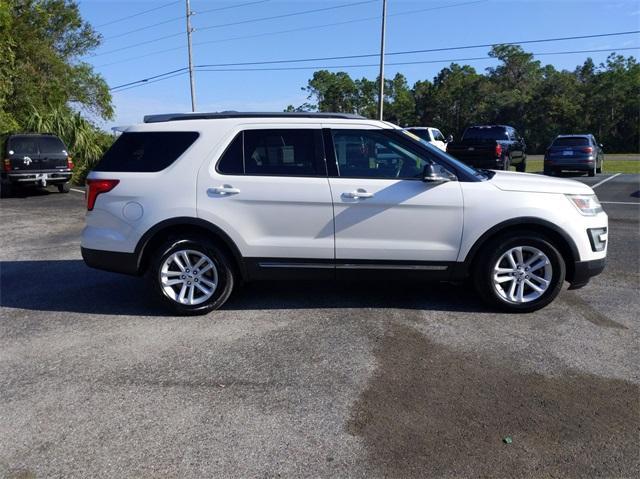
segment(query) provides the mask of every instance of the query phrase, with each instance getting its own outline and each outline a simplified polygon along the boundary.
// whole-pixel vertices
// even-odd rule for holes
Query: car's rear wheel
[[[594,177],[596,175],[597,167],[597,162],[596,162],[593,167],[593,168],[588,171],[588,176],[590,177]]]
[[[67,181],[67,183],[58,184],[57,187],[59,193],[69,193],[70,191],[70,185]]]
[[[549,304],[560,292],[565,278],[566,270],[565,262],[558,250],[549,239],[535,232],[520,231],[511,233],[501,238],[496,239],[487,244],[479,254],[480,259],[475,266],[474,283],[477,290],[483,299],[491,305],[508,312],[529,312],[537,310]]]
[[[600,164],[600,167],[596,168],[596,173],[601,174],[603,171],[604,160],[602,160]]]
[[[9,181],[3,181],[1,182],[0,183],[0,197],[5,198],[11,197],[14,193],[14,189],[13,184]]]
[[[516,166],[516,171],[521,172],[525,172],[526,170],[526,157],[524,157],[521,162],[517,165]]]
[[[194,237],[190,238],[174,238],[169,240],[158,249],[155,255],[156,259],[150,269],[150,277],[154,291],[169,308],[181,315],[205,314],[223,305],[231,294],[234,284],[234,277],[233,266],[228,256],[215,245],[204,238]]]

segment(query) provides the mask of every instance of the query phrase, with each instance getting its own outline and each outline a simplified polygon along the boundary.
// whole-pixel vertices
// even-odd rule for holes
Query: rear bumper
[[[81,252],[84,262],[90,267],[107,271],[131,275],[139,275],[138,260],[138,255],[135,253],[128,253],[97,250],[81,247]]]
[[[569,289],[577,289],[587,285],[591,277],[599,275],[604,270],[606,262],[606,257],[601,259],[587,261],[575,262],[574,265],[573,277],[571,279]]]
[[[60,171],[54,170],[52,171],[36,171],[20,173],[16,173],[10,172],[2,174],[2,179],[11,183],[28,184],[40,184],[44,182],[50,184],[70,182],[72,175],[72,171]]]
[[[544,162],[544,168],[549,169],[554,169],[559,170],[561,169],[566,170],[587,171],[593,169],[596,162],[596,159],[585,161],[569,161],[555,160],[551,159]]]

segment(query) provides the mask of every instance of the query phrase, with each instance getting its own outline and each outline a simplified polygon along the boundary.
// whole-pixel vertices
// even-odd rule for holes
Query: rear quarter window
[[[195,141],[200,135],[196,132],[124,132],[115,142],[102,158],[94,169],[96,171],[123,172],[156,172],[165,169],[177,160]]]

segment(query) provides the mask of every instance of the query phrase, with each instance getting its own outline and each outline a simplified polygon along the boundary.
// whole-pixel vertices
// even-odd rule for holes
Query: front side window
[[[443,135],[439,130],[435,129],[433,131],[434,140],[437,141],[445,141],[445,139]]]
[[[220,173],[230,175],[275,176],[313,176],[326,174],[321,167],[324,157],[322,146],[321,131],[317,129],[266,129],[262,130],[247,130],[239,133],[228,147],[218,163],[217,169]]]
[[[422,179],[425,165],[434,163],[427,153],[419,155],[408,149],[392,137],[382,132],[371,130],[332,130],[333,140],[339,177],[356,178],[409,179]],[[440,166],[435,162],[436,168]]]

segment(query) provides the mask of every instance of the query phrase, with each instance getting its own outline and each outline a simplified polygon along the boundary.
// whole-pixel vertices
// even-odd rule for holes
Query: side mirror
[[[453,142],[454,139],[452,135],[451,134],[446,137],[445,143],[449,143]]]
[[[604,145],[602,144],[597,145],[602,149],[604,148]]]
[[[447,176],[443,176],[438,172],[436,167],[432,162],[424,166],[423,172],[423,176],[422,180],[425,182],[447,182],[452,180]]]

